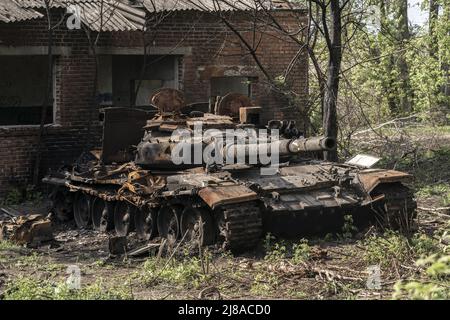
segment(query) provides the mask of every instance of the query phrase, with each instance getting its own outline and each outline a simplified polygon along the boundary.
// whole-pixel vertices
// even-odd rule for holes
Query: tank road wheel
[[[134,218],[136,232],[140,238],[144,240],[148,240],[153,239],[157,231],[156,222],[156,217],[157,213],[154,209],[147,207],[149,206],[145,206],[140,209],[136,210]]]
[[[113,228],[113,219],[114,207],[113,203],[104,200],[96,197],[93,201],[91,211],[92,220],[93,228],[98,231],[105,232]]]
[[[74,217],[73,213],[74,205],[74,194],[65,189],[58,188],[53,192],[51,197],[52,201],[53,210],[55,214],[58,221],[63,222],[71,221]]]
[[[417,204],[414,198],[413,192],[407,187],[400,183],[394,183],[390,184],[383,184],[377,187],[372,193],[372,198],[380,195],[384,195],[384,199],[372,207],[373,211],[375,211],[375,218],[381,227],[397,230],[407,233],[415,228],[415,220],[417,216]]]
[[[121,201],[116,203],[114,213],[114,223],[115,229],[117,236],[125,236],[132,231],[133,227],[134,214],[136,210],[134,206],[126,202]]]
[[[76,224],[78,228],[83,229],[88,227],[91,221],[90,210],[92,200],[91,197],[83,193],[79,192],[76,196],[74,202],[74,217]]]
[[[179,220],[181,208],[174,206],[165,206],[160,209],[158,214],[157,223],[158,231],[160,236],[167,239],[170,244],[175,243],[180,236],[181,232],[180,231],[180,225]]]
[[[216,234],[214,225],[213,218],[209,212],[204,208],[198,208],[186,207],[181,216],[181,234],[184,236],[186,233],[186,241],[188,241],[195,245],[207,246],[215,243]]]

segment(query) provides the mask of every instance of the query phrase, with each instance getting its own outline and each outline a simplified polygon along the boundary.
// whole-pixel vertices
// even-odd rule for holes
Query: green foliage
[[[428,300],[433,299],[446,300],[450,299],[450,255],[441,256],[436,254],[417,261],[417,265],[426,268],[427,279],[420,281],[410,281],[408,282],[400,281],[395,284],[393,298],[398,299]]]
[[[304,239],[303,239],[298,243],[294,244],[292,248],[293,252],[292,263],[297,264],[306,261],[310,258],[311,251],[311,247],[309,245],[308,240]]]
[[[342,228],[342,234],[338,236],[340,237],[338,238],[347,239],[351,239],[353,236],[358,230],[354,225],[353,216],[351,215],[345,215],[344,218],[344,224]]]
[[[48,280],[41,280],[28,277],[22,277],[12,281],[7,285],[4,296],[4,300],[114,300],[133,299],[133,295],[130,289],[127,286],[105,287],[101,279],[93,284],[87,285],[79,290],[71,289],[67,286],[65,282],[52,282]]]
[[[376,235],[372,235],[362,242],[366,249],[364,256],[364,260],[369,264],[377,264],[387,268],[391,267],[395,264],[407,262],[421,256],[432,254],[440,251],[439,243],[434,239],[423,234],[416,235],[409,239],[400,233],[389,230],[381,236]]]
[[[13,188],[8,192],[2,201],[4,205],[13,205],[20,204],[22,201],[23,197],[22,193],[19,189],[15,188]]]
[[[9,190],[5,197],[2,199],[1,203],[4,205],[17,205],[26,202],[38,203],[42,201],[43,197],[42,193],[36,190],[34,186],[27,185],[23,187],[16,187]]]
[[[278,243],[276,243],[271,247],[269,251],[266,252],[265,260],[271,262],[276,262],[282,260],[286,258],[287,250],[286,242],[282,241]]]
[[[265,272],[261,272],[256,274],[250,288],[250,292],[255,295],[260,296],[267,296],[274,292],[279,284],[279,280],[277,276],[273,274]]]
[[[448,184],[444,183],[439,183],[441,184],[427,185],[423,187],[418,191],[418,195],[422,197],[426,197],[437,196],[441,198],[441,205],[445,206],[450,205],[450,187]]]
[[[13,250],[19,249],[20,247],[14,243],[8,240],[0,240],[0,251]]]
[[[275,238],[268,234],[265,239],[264,246],[266,253],[264,260],[268,262],[275,263],[282,261],[280,260],[290,259],[292,263],[297,264],[306,261],[310,258],[311,250],[308,240],[302,239],[298,242],[291,242],[283,241],[275,242]]]
[[[203,271],[201,260],[196,257],[189,257],[187,256],[180,260],[174,259],[169,261],[167,258],[159,259],[153,257],[148,259],[144,264],[142,272],[138,274],[138,277],[148,284],[154,284],[162,281],[176,285],[191,287],[198,287],[211,277]]]
[[[344,40],[348,41],[343,52],[342,73],[338,104],[338,115],[341,145],[345,157],[351,150],[349,138],[356,131],[375,123],[381,123],[398,116],[414,113],[424,120],[430,120],[435,124],[444,125],[450,123],[450,95],[446,94],[448,90],[448,69],[450,65],[450,38],[447,33],[450,28],[450,0],[435,0],[441,7],[441,14],[437,17],[431,33],[427,24],[409,28],[409,32],[405,32],[405,26],[401,8],[405,1],[380,1],[364,0],[352,4],[347,14],[351,15],[356,10],[367,13],[370,6],[377,7],[377,23],[369,22],[371,15],[357,24],[349,23],[344,33]],[[313,97],[321,92],[319,86],[311,80],[310,90]],[[320,109],[316,108],[317,117],[313,111],[311,116],[315,125],[320,127]],[[315,51],[319,52],[324,49],[321,42]],[[325,69],[327,61],[320,60],[323,69]],[[428,1],[422,0],[427,7]],[[313,74],[309,79],[316,79]],[[350,33],[352,38],[346,38]]]

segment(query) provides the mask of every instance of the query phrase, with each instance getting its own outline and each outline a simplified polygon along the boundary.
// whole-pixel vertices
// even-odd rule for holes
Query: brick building
[[[118,0],[105,0],[104,10],[112,6],[111,13],[102,25],[92,12],[99,12],[100,0],[55,0],[51,10],[52,24],[57,26],[54,30],[52,51],[53,55],[53,103],[47,107],[43,154],[40,173],[44,173],[76,159],[88,144],[98,144],[101,130],[97,120],[98,108],[106,106],[123,106],[148,107],[150,94],[161,87],[173,87],[185,92],[187,102],[206,102],[211,97],[237,91],[248,95],[264,109],[263,118],[298,118],[297,108],[287,108],[287,102],[269,88],[265,77],[241,39],[225,25],[216,12],[208,7],[201,8],[186,0],[165,0],[123,1],[117,7]],[[46,12],[41,0],[7,0],[0,3],[0,194],[15,186],[22,186],[30,183],[36,155],[41,115],[47,86],[48,60],[47,50],[48,40]],[[297,95],[298,107],[306,103],[308,91],[308,65],[306,52],[298,52],[300,46],[287,36],[252,31],[246,7],[230,7],[223,11],[249,42],[256,38],[258,58],[273,78],[283,75],[297,54],[297,61],[285,81]],[[274,6],[273,10],[292,32],[299,30],[299,16],[306,21],[306,14],[300,9],[293,10]],[[68,3],[75,3],[81,12],[81,29],[68,29],[67,19],[72,15],[62,18],[67,11]],[[91,44],[101,29],[94,55],[87,34],[91,36]],[[138,94],[134,97],[136,87],[140,88]],[[147,19],[147,29],[142,30]],[[144,52],[144,42],[149,46]],[[202,4],[213,1],[202,0]]]

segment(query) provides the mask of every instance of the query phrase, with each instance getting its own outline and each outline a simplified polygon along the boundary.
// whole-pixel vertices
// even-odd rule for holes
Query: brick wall
[[[156,31],[150,30],[145,34],[152,48],[187,48],[189,53],[182,56],[180,69],[181,83],[188,102],[208,101],[211,77],[226,76],[246,76],[258,78],[257,82],[252,85],[252,92],[257,104],[264,106],[264,119],[279,118],[299,119],[297,108],[288,108],[287,102],[268,88],[266,80],[253,59],[241,42],[228,28],[211,15],[192,12],[177,12],[167,17],[158,27]],[[55,124],[46,128],[45,149],[41,171],[45,172],[62,164],[71,162],[90,145],[98,145],[101,132],[97,122],[89,119],[97,120],[98,110],[93,97],[94,89],[95,59],[89,53],[88,42],[84,31],[68,31],[64,23],[55,31],[54,46],[70,47],[70,55],[57,55],[55,65],[56,84],[55,93],[56,115]],[[30,183],[36,151],[37,137],[39,129],[35,127],[0,127],[0,193],[4,193],[11,185]],[[273,78],[282,75],[300,47],[287,38],[265,31],[261,40],[259,35],[257,39],[259,44],[257,54],[261,62]],[[47,46],[46,26],[44,20],[35,20],[26,22],[7,24],[0,23],[0,46]],[[308,66],[306,53],[302,53],[286,81],[290,88],[298,94],[299,107],[306,104],[308,89]],[[102,33],[98,47],[141,47],[143,43],[143,35],[139,32]],[[239,14],[233,14],[230,18],[242,31],[249,27]],[[290,16],[285,13],[285,23],[292,23],[291,30],[299,29]],[[253,40],[253,32],[243,32],[244,38]],[[55,12],[54,20],[60,19],[59,13]]]

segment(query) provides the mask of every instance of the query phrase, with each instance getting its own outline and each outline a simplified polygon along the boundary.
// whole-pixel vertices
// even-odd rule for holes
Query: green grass
[[[430,185],[426,185],[422,187],[418,190],[417,195],[424,198],[437,197],[440,199],[440,203],[443,207],[444,206],[450,205],[450,185],[447,183],[437,183],[439,184]]]
[[[185,287],[192,287],[197,288],[210,279],[210,275],[204,272],[199,258],[195,257],[185,257],[181,259],[173,259],[169,261],[166,257],[159,259],[152,257],[145,262],[141,271],[134,275],[148,285],[153,285],[162,282]]]
[[[407,263],[424,256],[440,252],[442,251],[437,240],[424,234],[419,234],[415,235],[411,238],[408,238],[398,232],[388,231],[381,235],[372,235],[360,243],[365,247],[364,260],[370,265],[376,264],[385,268],[389,268],[398,263]]]
[[[292,242],[283,240],[277,241],[270,233],[267,234],[265,239],[263,245],[265,249],[265,256],[264,260],[268,262],[275,263],[279,262],[285,259],[289,259],[292,263],[297,264],[306,261],[310,258],[311,251],[312,249],[307,239],[302,239],[297,242]]]
[[[400,299],[423,300],[446,300],[450,299],[450,255],[442,255],[437,254],[421,259],[416,262],[417,265],[424,268],[426,276],[424,279],[409,281],[398,281],[394,287],[393,299]]]
[[[102,279],[92,284],[85,286],[78,290],[70,289],[65,282],[53,282],[49,280],[44,280],[27,277],[22,277],[9,282],[6,288],[4,295],[4,300],[116,300],[133,299],[133,295],[129,287],[123,285],[111,287],[104,286]]]
[[[17,250],[21,247],[19,246],[13,242],[8,240],[0,240],[0,251]]]
[[[257,296],[262,297],[267,297],[275,293],[277,288],[279,285],[279,278],[272,273],[266,272],[260,272],[255,275],[250,288],[250,293]]]

